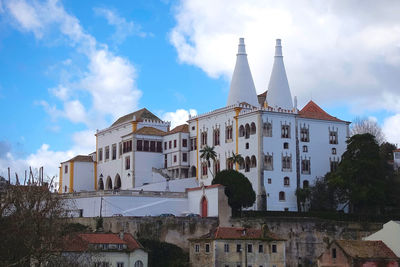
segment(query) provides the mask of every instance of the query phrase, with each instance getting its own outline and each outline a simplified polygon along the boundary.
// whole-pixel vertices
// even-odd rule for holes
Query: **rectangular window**
[[[117,267],[124,267],[124,263],[122,262],[117,262]]]
[[[143,151],[143,141],[141,140],[137,140],[137,151]]]
[[[118,145],[114,144],[112,146],[112,160],[115,160],[117,156],[117,146]]]
[[[282,125],[281,128],[281,138],[290,138],[290,125]]]
[[[182,160],[183,162],[187,162],[187,153],[182,153]]]
[[[119,142],[119,159],[121,157],[122,153],[122,142]]]
[[[227,253],[229,252],[229,244],[224,244],[224,252]]]
[[[309,128],[305,128],[307,127],[305,125],[301,127],[300,132],[300,138],[302,142],[309,142]]]
[[[111,147],[107,146],[105,148],[105,160],[108,160],[110,155],[110,148]]]
[[[128,156],[126,157],[125,158],[125,169],[128,170],[130,169],[130,157]]]
[[[271,184],[272,183],[272,179],[270,178],[268,178],[267,182],[268,180],[268,184]]]
[[[202,132],[201,135],[201,146],[203,146],[207,145],[207,132]]]
[[[167,150],[167,142],[164,142],[164,150]]]
[[[169,141],[169,149],[173,148],[172,147],[172,141],[173,140]]]
[[[334,159],[335,160],[330,160],[330,171],[332,172],[336,171],[336,170],[338,166],[339,162]]]
[[[190,151],[197,150],[197,138],[191,138],[190,141]]]
[[[173,157],[173,162],[176,163],[177,161],[177,156],[175,154]]]
[[[200,245],[199,244],[195,244],[195,248],[194,246],[195,250],[195,252],[198,253],[200,252]]]
[[[332,251],[332,258],[336,258],[336,248],[333,248]]]
[[[154,141],[150,141],[150,152],[155,152],[156,150],[156,142]]]
[[[247,244],[247,251],[248,253],[252,253],[253,251],[253,245],[251,244]]]
[[[308,148],[305,144],[305,146],[303,146],[303,152],[308,152]]]
[[[145,140],[144,143],[144,147],[143,151],[149,151],[149,141]]]
[[[208,253],[210,252],[210,244],[206,243],[208,244],[205,244],[205,252]]]
[[[162,152],[162,142],[160,141],[157,142],[157,147],[156,151],[158,152]]]
[[[64,169],[64,173],[68,173],[68,165],[65,165]]]
[[[332,144],[338,144],[338,132],[336,131],[329,131],[329,143]]]
[[[265,155],[264,158],[264,166],[265,170],[273,170],[273,156],[271,155]]]
[[[132,150],[132,140],[128,140],[130,141],[124,141],[123,144],[123,153],[131,152]]]
[[[278,245],[274,244],[272,246],[272,253],[277,253],[277,246]]]
[[[301,168],[302,174],[310,174],[310,160],[308,159],[302,159],[301,164]]]
[[[241,252],[241,244],[237,244],[236,247],[236,252]]]
[[[100,148],[98,150],[98,161],[102,161],[103,159],[103,150],[104,149]]]
[[[187,139],[182,139],[182,147],[187,147]]]
[[[177,146],[177,140],[174,140],[174,148],[178,147]]]
[[[259,253],[263,253],[264,252],[264,248],[262,244],[259,244],[259,248],[258,251]]]

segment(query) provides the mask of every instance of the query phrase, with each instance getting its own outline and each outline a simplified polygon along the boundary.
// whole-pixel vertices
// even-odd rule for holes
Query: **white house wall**
[[[188,199],[189,211],[196,214],[201,214],[201,202],[203,195],[206,197],[207,201],[207,205],[208,209],[207,213],[209,217],[218,217],[218,187],[212,187],[214,188],[209,188],[204,190],[204,195],[202,189],[188,191]]]
[[[74,188],[76,192],[83,191],[93,191],[95,190],[94,183],[94,163],[92,162],[74,162],[74,177],[73,175],[74,183]]]

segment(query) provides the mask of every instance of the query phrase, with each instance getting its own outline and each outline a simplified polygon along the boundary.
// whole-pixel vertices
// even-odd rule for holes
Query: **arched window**
[[[303,183],[303,188],[308,188],[309,186],[309,181],[308,180],[304,180]]]
[[[204,162],[202,164],[202,176],[207,176],[207,164],[208,163]]]
[[[253,155],[251,158],[251,168],[253,168],[257,166],[257,161],[255,156]]]
[[[246,139],[250,137],[250,126],[251,125],[247,124],[245,126],[245,137]]]
[[[245,172],[249,172],[250,170],[251,162],[249,157],[247,156],[245,159]]]
[[[284,142],[283,147],[284,149],[288,149],[289,147],[289,143],[288,142]]]
[[[113,189],[112,185],[112,181],[110,176],[108,176],[106,182],[106,190],[110,190]]]
[[[139,260],[134,263],[134,267],[143,267],[144,265],[142,261],[140,260]]]
[[[243,125],[240,125],[239,130],[239,137],[243,137],[245,134],[245,130]]]
[[[115,178],[114,185],[114,189],[120,189],[121,187],[121,181],[120,176],[118,173]]]
[[[191,177],[196,177],[196,168],[197,167],[193,166],[191,168]]]
[[[202,132],[201,135],[201,146],[203,146],[207,145],[207,132]]]
[[[251,129],[250,133],[251,135],[256,134],[256,126],[254,122],[252,122],[251,125]]]
[[[99,190],[104,190],[104,183],[102,178],[100,178],[99,181]]]
[[[215,146],[220,145],[220,131],[219,129],[215,129],[214,132],[213,141],[213,145]]]
[[[214,164],[214,175],[216,175],[219,171],[220,173],[220,161],[218,160],[216,160]]]
[[[290,181],[289,177],[284,177],[284,186],[290,186]]]
[[[64,191],[66,194],[68,189],[68,188],[65,184]]]
[[[264,122],[263,129],[263,135],[267,137],[272,137],[272,124],[269,122],[265,123]]]
[[[232,170],[234,165],[232,160],[229,159],[229,157],[226,161],[226,167],[227,165],[226,169],[228,170]]]
[[[285,201],[285,192],[281,191],[280,193],[279,191],[279,201]]]

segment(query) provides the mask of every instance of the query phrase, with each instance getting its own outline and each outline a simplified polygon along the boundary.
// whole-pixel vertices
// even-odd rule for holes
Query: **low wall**
[[[313,218],[265,217],[263,218],[234,218],[229,221],[230,226],[260,228],[264,224],[268,225],[269,230],[286,239],[286,260],[287,266],[296,267],[300,264],[303,266],[309,266],[314,264],[317,258],[325,249],[328,243],[334,239],[359,239],[379,230],[383,227],[383,223],[368,223],[340,222]],[[218,225],[218,218],[212,218],[160,217],[106,217],[104,220],[104,230],[113,232],[128,231],[137,237],[155,239],[175,244],[188,251],[188,238],[198,237],[207,233]],[[89,226],[94,230],[96,225],[96,218],[72,218],[73,221]]]

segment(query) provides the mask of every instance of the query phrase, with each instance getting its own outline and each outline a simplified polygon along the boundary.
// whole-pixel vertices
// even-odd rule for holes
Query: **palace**
[[[328,114],[311,100],[300,111],[297,107],[297,98],[292,99],[283,59],[281,40],[276,40],[274,63],[267,91],[257,96],[246,53],[244,39],[240,38],[236,62],[226,106],[207,113],[189,117],[188,124],[178,126],[171,130],[169,122],[163,121],[145,108],[123,116],[116,120],[110,127],[97,131],[96,136],[96,152],[86,156],[78,156],[61,164],[59,193],[70,193],[84,191],[131,190],[184,192],[188,188],[211,186],[214,173],[224,169],[235,169],[243,173],[251,182],[257,197],[252,209],[263,210],[297,210],[295,190],[313,184],[316,178],[323,176],[330,170],[335,169],[346,148],[346,141],[349,135],[349,122],[341,120]],[[200,156],[200,150],[206,146],[214,147],[217,157],[210,168]],[[244,160],[241,164],[232,164],[228,159],[234,154],[240,154]]]

